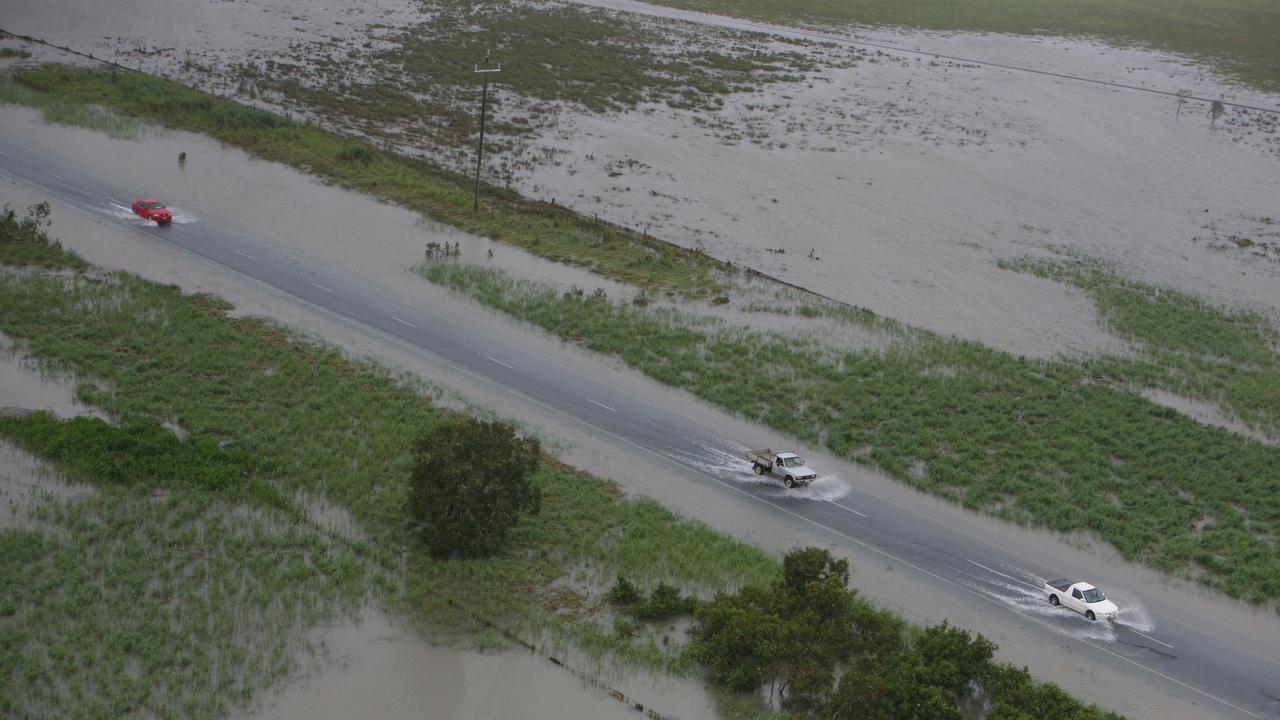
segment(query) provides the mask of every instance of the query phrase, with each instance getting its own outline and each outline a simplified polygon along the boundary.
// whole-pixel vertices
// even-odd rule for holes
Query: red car
[[[132,209],[135,214],[145,219],[153,221],[159,224],[166,224],[172,222],[172,214],[159,200],[139,198],[132,201]]]

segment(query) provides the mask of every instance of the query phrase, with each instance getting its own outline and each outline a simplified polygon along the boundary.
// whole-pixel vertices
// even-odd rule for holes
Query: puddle
[[[645,716],[615,698],[604,689],[587,683],[541,656],[521,649],[488,653],[428,644],[396,625],[378,610],[368,609],[360,622],[319,630],[311,642],[320,650],[315,657],[303,658],[303,665],[311,664],[312,670],[249,710],[232,714],[240,720],[309,720],[313,718],[377,718],[381,720],[440,718],[455,720],[612,720],[633,720]],[[688,718],[713,716],[709,696],[692,706],[674,707],[682,700],[676,695],[645,695],[645,688],[624,688],[626,696],[665,715]]]

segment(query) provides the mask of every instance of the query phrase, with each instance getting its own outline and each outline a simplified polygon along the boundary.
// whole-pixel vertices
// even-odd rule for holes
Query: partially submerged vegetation
[[[262,158],[287,164],[342,186],[374,195],[476,234],[498,239],[549,259],[579,266],[640,287],[702,296],[719,290],[718,274],[726,267],[695,250],[687,250],[616,226],[580,216],[557,205],[526,200],[512,192],[488,186],[481,212],[472,211],[472,182],[466,177],[307,124],[209,95],[168,80],[133,72],[48,65],[15,73],[18,85],[0,83],[0,102],[20,103],[44,109],[48,120],[81,124],[82,119],[98,116],[92,111],[72,112],[63,106],[87,108],[96,104],[172,128],[201,132]]]
[[[617,357],[657,380],[691,392],[726,409],[853,460],[875,466],[905,482],[1003,518],[1065,532],[1093,531],[1129,557],[1258,603],[1280,599],[1280,566],[1275,537],[1280,528],[1280,448],[1198,423],[1131,391],[1131,386],[1152,382],[1166,352],[1178,352],[1191,383],[1166,370],[1181,392],[1210,392],[1209,400],[1241,403],[1228,407],[1273,430],[1280,425],[1280,365],[1273,356],[1276,331],[1255,315],[1233,315],[1174,293],[1123,291],[1112,311],[1125,334],[1155,352],[1152,361],[1125,359],[1032,361],[959,340],[899,327],[861,311],[816,310],[798,314],[844,318],[844,322],[898,335],[887,347],[842,351],[808,340],[749,330],[667,307],[643,307],[510,279],[492,270],[446,262],[424,265],[424,276],[585,348]]]
[[[72,480],[94,484],[95,492],[38,503],[24,527],[0,531],[0,674],[23,681],[0,685],[0,710],[21,715],[57,717],[83,710],[110,716],[219,717],[295,671],[308,627],[355,613],[370,600],[392,604],[434,632],[471,631],[493,641],[549,642],[642,665],[692,673],[699,667],[679,636],[613,620],[607,582],[623,575],[648,597],[646,620],[689,611],[692,600],[769,584],[782,572],[775,558],[672,514],[652,501],[626,499],[617,487],[544,458],[532,478],[541,494],[541,512],[520,522],[496,557],[437,561],[416,538],[408,505],[412,429],[428,429],[457,416],[431,403],[430,389],[256,318],[229,318],[225,302],[119,272],[106,275],[46,240],[38,224],[1,216],[0,329],[44,365],[92,378],[77,393],[119,421],[61,420],[40,414],[0,419],[0,435],[59,462]],[[349,536],[330,532],[308,515],[310,498],[322,498],[355,518],[362,531]],[[1053,685],[1036,685],[1024,671],[990,665],[996,675],[1016,678],[1027,697],[1067,697]],[[896,630],[891,642],[916,647],[900,619],[871,611]],[[161,426],[159,417],[173,421],[188,434],[182,440]],[[1083,718],[1102,714],[1066,699]]]
[[[873,0],[869,2],[830,2],[826,0],[654,0],[655,4],[775,22],[833,25],[894,25],[947,32],[962,31],[1044,35],[1091,35],[1122,46],[1136,44],[1187,55],[1207,61],[1226,74],[1268,92],[1280,91],[1280,44],[1275,43],[1275,29],[1280,26],[1280,5],[1263,0],[1222,3],[1211,0],[1190,0],[1173,7],[1159,0],[1082,0],[1066,3],[1049,0],[976,0],[959,5],[928,0]]]

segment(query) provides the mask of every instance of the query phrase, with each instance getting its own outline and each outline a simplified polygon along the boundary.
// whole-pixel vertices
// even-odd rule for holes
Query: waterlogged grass
[[[609,618],[602,595],[619,573],[632,577],[645,591],[663,581],[709,597],[719,590],[733,590],[744,584],[767,582],[781,571],[777,561],[763,552],[714,532],[702,524],[682,520],[651,500],[624,500],[615,486],[552,463],[536,479],[543,492],[542,511],[518,525],[501,557],[464,563],[431,561],[427,556],[415,556],[408,586],[411,605],[427,609],[428,616],[453,620],[457,629],[519,628],[525,637],[549,637],[558,647],[568,643],[594,654],[611,653],[614,658],[677,672],[691,671],[691,661],[679,651],[682,641],[666,647],[615,634],[605,623]]]
[[[34,91],[18,82],[10,75],[0,75],[0,104],[16,104],[37,108],[46,122],[63,124],[89,128],[119,139],[136,140],[143,135],[144,124],[137,119],[94,105],[90,105],[72,98]]]
[[[366,598],[365,564],[349,550],[277,512],[227,502],[212,492],[181,491],[153,496],[108,485],[97,492],[36,507],[27,528],[0,532],[0,677],[0,714],[11,717],[112,717],[217,718],[296,671],[298,651],[309,649],[300,636],[307,628],[359,609]]]
[[[766,83],[798,80],[816,64],[803,53],[768,49],[760,36],[740,35],[717,49],[698,36],[672,38],[673,28],[655,28],[651,24],[597,9],[569,5],[549,6],[494,4],[478,7],[464,0],[437,0],[431,21],[384,38],[393,47],[372,54],[373,63],[394,67],[423,85],[417,90],[426,94],[442,85],[468,89],[475,88],[474,66],[488,49],[504,67],[498,81],[523,96],[545,101],[569,101],[596,112],[630,109],[643,102],[663,102],[676,106],[713,110],[723,104],[719,97],[733,91],[751,91]]]
[[[1280,26],[1280,4],[1266,0],[1236,0],[1226,3],[1213,0],[1188,0],[1173,5],[1159,0],[1077,0],[1069,3],[1050,0],[971,0],[962,4],[932,0],[872,0],[861,2],[832,2],[828,0],[655,0],[656,4],[783,23],[896,25],[941,31],[995,32],[1040,35],[1090,35],[1121,45],[1137,44],[1201,58],[1229,75],[1271,93],[1280,90],[1280,44],[1275,42],[1276,28]]]
[[[653,667],[689,669],[675,649],[616,635],[602,624],[593,588],[624,572],[643,584],[674,581],[706,595],[777,574],[775,558],[672,515],[650,501],[625,499],[616,487],[548,460],[536,477],[545,494],[541,513],[518,527],[503,555],[490,560],[434,562],[416,544],[403,509],[413,437],[450,413],[431,404],[426,388],[259,319],[226,317],[226,303],[122,274],[15,271],[0,268],[0,328],[27,356],[95,381],[78,387],[78,396],[119,418],[152,418],[110,425],[92,419],[61,423],[42,415],[6,419],[0,431],[102,488],[92,496],[43,505],[25,529],[0,532],[0,629],[3,671],[32,679],[0,690],[0,711],[60,718],[83,706],[106,716],[137,714],[176,717],[214,717],[295,672],[294,652],[307,649],[299,631],[372,598],[389,602],[437,630],[489,628],[540,643],[544,638]],[[306,520],[306,509],[275,502],[299,493],[323,497],[349,511],[365,532],[353,540],[331,537]],[[190,433],[181,441],[154,423],[167,418]],[[257,480],[274,488],[265,501],[251,489]],[[104,450],[117,459],[98,464]]]
[[[618,357],[657,380],[691,392],[736,413],[853,460],[877,466],[901,480],[964,504],[1015,521],[1065,531],[1093,531],[1116,546],[1124,555],[1169,572],[1186,574],[1235,596],[1262,603],[1280,598],[1280,564],[1276,536],[1280,528],[1280,449],[1196,422],[1095,377],[1089,363],[1026,360],[968,342],[907,330],[887,349],[834,353],[814,342],[749,331],[712,320],[690,318],[670,309],[645,308],[565,294],[486,269],[443,263],[423,267],[424,276],[589,349]],[[856,312],[847,318],[864,324],[877,322]]]
[[[684,249],[613,226],[583,218],[557,206],[525,200],[508,191],[488,187],[482,212],[472,211],[472,183],[466,177],[261,110],[209,95],[171,81],[137,73],[48,65],[16,73],[17,86],[30,92],[12,92],[9,101],[32,105],[70,104],[85,108],[95,105],[174,128],[203,133],[263,158],[296,167],[345,187],[385,199],[464,230],[512,244],[549,259],[590,269],[603,275],[641,287],[704,295],[719,290],[713,271],[723,266],[699,252]]]
[[[1001,266],[1070,284],[1087,291],[1096,304],[1102,323],[1115,335],[1133,341],[1145,354],[1140,358],[1101,358],[1089,363],[1099,377],[1115,377],[1216,403],[1242,420],[1280,438],[1280,334],[1267,318],[1257,312],[1223,309],[1188,294],[1131,280],[1120,275],[1112,266],[1092,258],[1069,257],[1059,262],[1026,258],[1004,262]]]

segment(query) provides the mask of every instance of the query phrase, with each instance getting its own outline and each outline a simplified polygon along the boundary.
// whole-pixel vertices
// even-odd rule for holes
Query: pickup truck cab
[[[757,475],[769,474],[781,479],[785,487],[789,489],[797,485],[807,484],[817,477],[815,472],[808,468],[800,456],[793,452],[774,452],[770,449],[749,450],[746,454],[746,458],[752,462],[753,470]]]
[[[1119,608],[1104,596],[1102,592],[1089,583],[1081,581],[1073,581],[1065,579],[1046,580],[1043,588],[1051,605],[1066,607],[1082,614],[1091,621],[1099,619],[1114,620]]]

